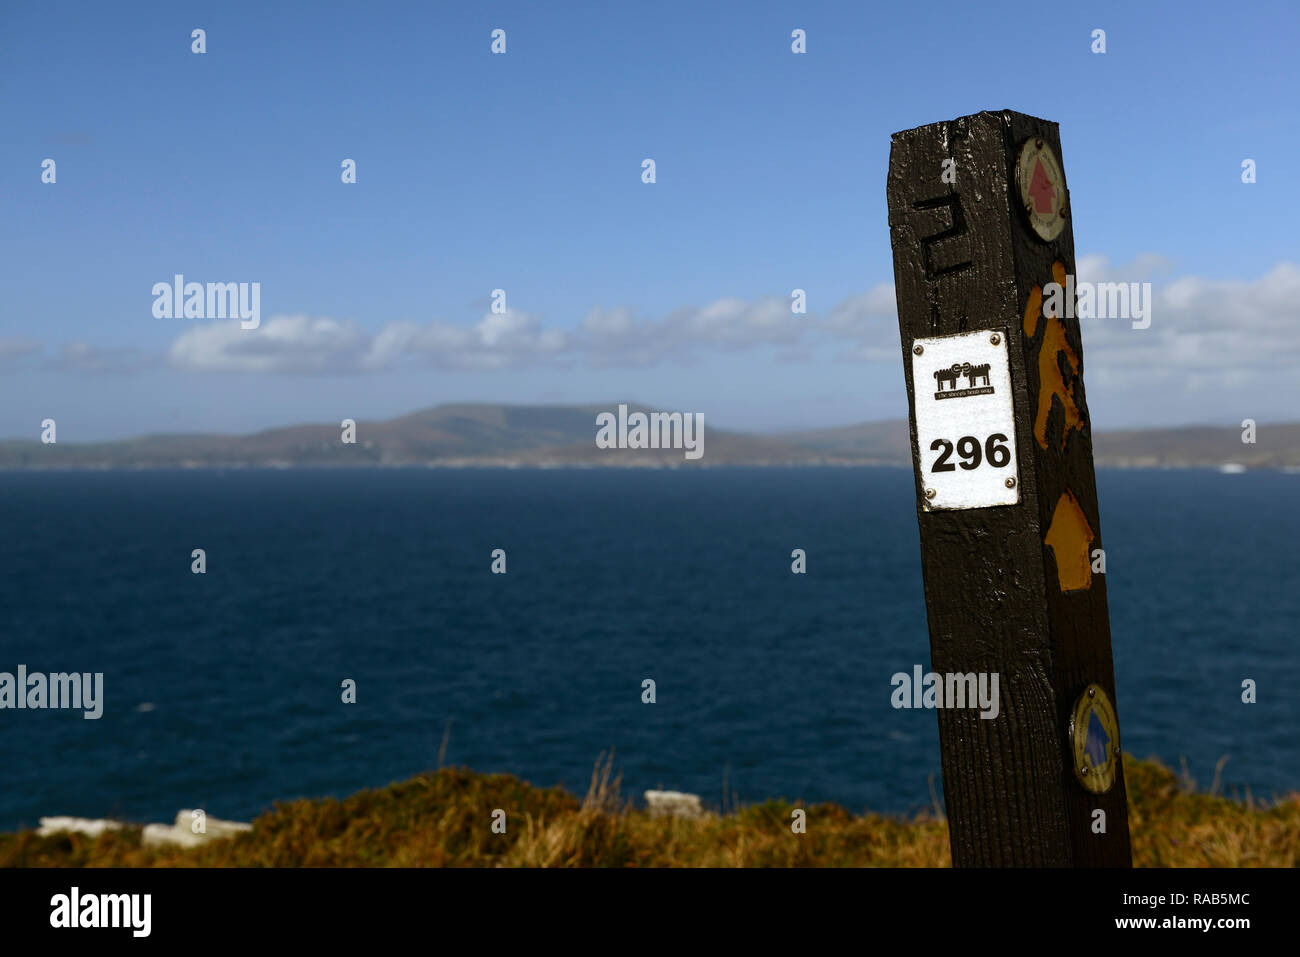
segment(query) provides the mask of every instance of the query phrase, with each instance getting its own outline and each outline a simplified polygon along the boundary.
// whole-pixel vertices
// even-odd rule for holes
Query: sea
[[[168,822],[189,807],[223,819],[250,820],[282,799],[347,795],[449,764],[585,793],[600,755],[609,754],[629,801],[651,788],[694,792],[715,809],[779,798],[908,815],[943,802],[936,712],[893,709],[891,675],[930,663],[911,470],[903,468],[720,468],[714,469],[494,469],[23,471],[0,472],[0,672],[103,672],[102,716],[94,721],[73,710],[0,710],[0,831],[33,826],[46,814]],[[1123,750],[1160,761],[1226,794],[1267,800],[1300,788],[1300,474],[1270,472],[1099,470],[1098,487]],[[805,552],[806,574],[792,574],[793,550]],[[1255,703],[1242,702],[1245,681],[1255,682]],[[204,551],[205,573],[194,574],[196,548]]]

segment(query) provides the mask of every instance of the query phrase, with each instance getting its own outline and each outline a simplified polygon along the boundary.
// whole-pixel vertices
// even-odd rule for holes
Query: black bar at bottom
[[[499,943],[503,935],[524,935],[538,943],[568,939],[599,945],[592,931],[609,930],[614,940],[688,941],[702,928],[742,937],[786,930],[806,939],[843,926],[859,940],[899,932],[927,943],[996,941],[1063,930],[1078,945],[1112,935],[1172,941],[1193,933],[1227,947],[1260,929],[1277,936],[1294,928],[1295,871],[1280,870],[842,870],[632,871],[396,870],[41,870],[0,870],[0,923],[6,944],[27,940],[75,940],[80,947],[141,942],[231,944],[269,939],[334,948],[350,940],[374,944],[394,935],[450,944],[441,934],[455,929],[457,938]],[[54,928],[57,894],[70,899],[75,886],[83,909],[87,895],[149,894],[149,935],[137,938],[132,928]]]

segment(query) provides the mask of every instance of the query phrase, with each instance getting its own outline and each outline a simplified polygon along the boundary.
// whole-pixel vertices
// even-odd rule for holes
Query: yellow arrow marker
[[[1058,501],[1044,543],[1054,551],[1060,590],[1066,592],[1090,588],[1091,578],[1090,546],[1095,536],[1077,500],[1067,488]]]

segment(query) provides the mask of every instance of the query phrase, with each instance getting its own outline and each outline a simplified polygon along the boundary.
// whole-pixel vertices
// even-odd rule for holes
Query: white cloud
[[[24,337],[0,337],[0,365],[9,365],[43,350],[43,345],[40,341]]]
[[[563,356],[570,347],[570,338],[564,331],[543,329],[537,317],[514,310],[503,313],[488,313],[474,325],[469,327],[443,322],[434,322],[424,326],[409,326],[402,354],[424,358],[434,364],[448,368],[492,370],[553,361]]]
[[[242,329],[238,321],[215,321],[197,325],[183,333],[173,343],[168,354],[168,362],[176,368],[207,371],[278,372],[310,372],[343,371],[360,367],[368,337],[355,323],[297,315],[272,317],[253,330]]]
[[[1155,253],[1142,253],[1123,266],[1112,266],[1108,256],[1101,254],[1091,254],[1079,257],[1076,261],[1076,276],[1079,281],[1092,283],[1103,282],[1133,282],[1150,281],[1169,272],[1174,264],[1172,260]]]
[[[1253,375],[1284,368],[1300,369],[1300,267],[1284,262],[1255,280],[1211,280],[1189,276],[1152,284],[1151,325],[1146,329],[1135,329],[1127,319],[1091,319],[1082,321],[1085,362],[1090,372],[1106,372],[1108,382],[1134,384],[1156,378],[1182,380],[1187,388],[1236,387],[1248,382]],[[1107,269],[1106,281],[1138,282],[1141,270]],[[1300,383],[1287,384],[1300,394]]]
[[[157,357],[142,350],[131,348],[101,348],[83,341],[75,341],[61,346],[57,356],[48,363],[54,368],[79,372],[130,373],[149,368],[157,363]]]
[[[659,320],[640,318],[629,307],[593,308],[579,325],[576,344],[592,365],[646,365],[672,357],[689,358],[698,347],[747,348],[757,345],[793,344],[808,331],[808,316],[792,314],[790,300],[779,297],[765,297],[749,301],[727,296],[700,307],[681,307]]]
[[[261,372],[360,372],[387,369],[403,359],[420,358],[436,366],[466,369],[498,369],[555,357],[568,347],[564,332],[542,329],[537,318],[513,311],[502,314],[488,314],[472,327],[439,322],[422,325],[409,322],[390,322],[372,336],[354,322],[304,316],[273,316],[255,329],[243,330],[238,321],[206,323],[192,328],[174,340],[167,359],[173,366],[187,370]]]
[[[862,361],[882,361],[901,360],[901,344],[897,318],[895,286],[891,283],[880,283],[865,292],[842,301],[831,309],[819,326],[831,335],[856,343],[845,353],[844,358]]]
[[[502,314],[486,313],[474,324],[391,322],[372,332],[352,321],[299,315],[271,317],[254,330],[242,330],[238,321],[199,322],[174,339],[165,360],[182,370],[278,373],[375,372],[411,363],[445,369],[486,371],[539,366],[650,366],[667,361],[688,361],[708,352],[766,346],[784,363],[816,363],[833,354],[850,361],[898,363],[901,355],[892,283],[880,283],[819,313],[794,315],[788,298],[776,296],[747,300],[727,296],[698,307],[681,307],[659,318],[641,316],[629,307],[594,307],[572,328],[545,328],[537,316],[512,310]],[[1090,379],[1118,389],[1156,384],[1188,390],[1242,387],[1266,372],[1300,368],[1300,266],[1284,262],[1254,280],[1219,280],[1190,276],[1167,279],[1172,263],[1152,253],[1120,265],[1099,254],[1079,258],[1077,270],[1081,282],[1152,282],[1151,328],[1135,330],[1126,319],[1083,319],[1084,355]],[[78,341],[65,346],[53,364],[74,370],[126,370],[150,365],[149,357],[134,350],[103,350]],[[33,340],[0,338],[0,363],[12,364],[42,350]]]

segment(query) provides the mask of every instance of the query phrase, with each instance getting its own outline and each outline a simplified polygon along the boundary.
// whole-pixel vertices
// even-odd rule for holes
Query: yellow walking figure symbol
[[[1059,400],[1065,413],[1059,448],[1063,451],[1068,433],[1082,428],[1082,418],[1074,398],[1073,383],[1079,379],[1081,364],[1079,358],[1067,341],[1064,324],[1059,316],[1053,315],[1045,318],[1045,326],[1038,352],[1039,391],[1034,430],[1035,439],[1044,450],[1048,447],[1047,427],[1054,400]],[[1030,340],[1035,336],[1043,309],[1042,287],[1035,285],[1030,293],[1024,317],[1024,333]],[[1060,286],[1065,287],[1066,277],[1064,264],[1057,260],[1052,267],[1053,279]],[[1066,381],[1059,358],[1064,355],[1071,381]]]
[[[1074,397],[1074,383],[1080,378],[1081,362],[1067,340],[1064,323],[1058,315],[1044,316],[1042,288],[1034,285],[1029,297],[1024,317],[1024,333],[1031,341],[1037,332],[1040,315],[1044,320],[1043,336],[1038,348],[1039,388],[1033,435],[1042,449],[1048,449],[1048,424],[1054,403],[1059,401],[1064,415],[1058,450],[1063,452],[1069,432],[1082,429],[1083,419]],[[1059,587],[1064,592],[1091,588],[1090,547],[1095,535],[1076,496],[1066,487],[1057,502],[1044,542],[1055,554]],[[1063,288],[1067,282],[1064,264],[1057,260],[1052,267],[1053,280]]]

